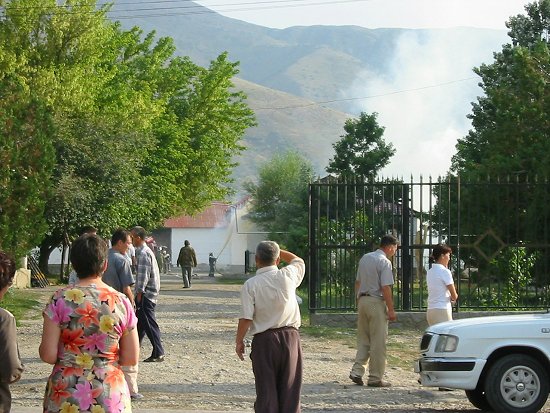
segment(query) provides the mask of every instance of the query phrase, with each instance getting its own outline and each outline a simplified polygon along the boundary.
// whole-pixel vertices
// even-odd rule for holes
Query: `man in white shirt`
[[[305,262],[293,253],[280,249],[277,243],[270,241],[262,241],[257,247],[255,256],[257,271],[255,276],[246,281],[241,290],[241,300],[242,306],[236,336],[236,354],[243,361],[245,348],[244,339],[248,330],[253,336],[251,357],[256,389],[255,412],[268,413],[300,413],[300,399],[302,380],[302,353],[299,332],[301,321],[300,312],[296,296],[296,289],[302,282],[305,272]],[[277,266],[281,260],[289,264],[279,270]]]

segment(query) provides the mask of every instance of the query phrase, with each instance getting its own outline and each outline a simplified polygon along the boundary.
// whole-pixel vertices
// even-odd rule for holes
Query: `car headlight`
[[[455,336],[449,335],[440,335],[437,340],[435,348],[435,352],[452,352],[456,351],[458,344],[459,339]]]

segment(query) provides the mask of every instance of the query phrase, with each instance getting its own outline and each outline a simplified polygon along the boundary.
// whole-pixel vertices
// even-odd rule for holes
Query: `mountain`
[[[343,127],[345,122],[351,115],[317,105],[310,101],[287,93],[268,88],[237,78],[235,82],[235,88],[246,91],[248,98],[248,104],[255,109],[258,125],[248,130],[242,144],[248,149],[235,160],[240,163],[234,175],[238,185],[245,179],[254,179],[257,174],[257,167],[270,158],[272,154],[278,151],[296,151],[308,158],[319,173],[326,167],[328,161],[333,155],[332,143],[336,141],[344,132]],[[279,110],[261,109],[274,107],[287,109]]]
[[[249,103],[258,116],[258,127],[249,130],[243,140],[248,151],[238,159],[241,164],[233,174],[239,181],[246,177],[254,177],[259,163],[275,151],[294,147],[311,159],[320,174],[332,155],[331,145],[342,135],[344,121],[363,111],[379,111],[382,126],[387,126],[385,139],[392,141],[398,150],[395,159],[399,167],[422,168],[423,156],[411,156],[425,142],[437,141],[442,135],[452,149],[456,140],[470,126],[465,120],[469,105],[480,92],[476,81],[462,82],[456,91],[444,91],[442,86],[474,78],[471,68],[491,59],[492,54],[506,41],[506,32],[497,30],[466,28],[427,30],[399,29],[370,29],[354,26],[319,26],[272,29],[225,17],[191,2],[187,2],[184,11],[155,12],[147,0],[133,1],[134,12],[126,11],[121,22],[126,27],[138,25],[146,32],[154,30],[160,36],[168,36],[173,39],[179,55],[188,55],[195,63],[205,66],[226,50],[230,60],[240,62],[240,72],[235,84],[249,95]],[[380,96],[395,95],[399,98],[410,89],[426,89],[434,87],[442,92],[437,97],[421,96],[415,100],[404,97],[395,102],[380,104]],[[147,15],[138,17],[140,7],[150,10]],[[451,158],[446,148],[439,157]],[[112,18],[120,15],[115,4]]]

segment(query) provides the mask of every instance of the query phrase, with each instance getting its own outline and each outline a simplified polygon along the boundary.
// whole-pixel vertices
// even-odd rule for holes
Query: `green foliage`
[[[233,91],[232,77],[238,73],[237,64],[229,62],[226,54],[222,54],[206,69],[195,66],[187,59],[174,59],[167,69],[167,75],[170,79],[181,78],[175,85],[167,108],[171,118],[163,118],[153,130],[159,143],[151,153],[147,161],[147,167],[143,169],[144,180],[144,193],[150,202],[145,202],[148,211],[153,212],[155,216],[168,216],[177,212],[195,213],[213,200],[225,198],[228,194],[229,172],[233,166],[232,157],[244,149],[239,142],[246,129],[255,124],[253,114],[246,104],[244,93]],[[179,206],[174,212],[174,204]]]
[[[238,142],[248,127],[254,125],[254,117],[242,93],[234,90],[231,78],[238,73],[237,64],[229,62],[223,53],[207,68],[201,68],[186,58],[173,57],[175,48],[170,38],[155,39],[155,33],[144,35],[138,27],[125,31],[104,16],[109,6],[97,6],[94,0],[78,0],[61,5],[51,0],[13,0],[5,2],[0,28],[0,108],[7,107],[0,114],[2,160],[0,204],[4,212],[0,219],[0,230],[18,235],[15,241],[3,236],[5,248],[23,254],[41,238],[41,265],[53,248],[76,235],[83,225],[95,225],[105,236],[117,227],[138,224],[152,228],[168,217],[181,212],[195,213],[213,200],[222,199],[229,193],[226,186],[232,165],[231,158],[244,149]],[[13,206],[14,193],[25,192],[25,197]],[[26,147],[15,143],[18,135],[24,138]]]
[[[27,251],[40,241],[40,234],[46,229],[43,214],[51,172],[54,164],[53,149],[46,136],[51,127],[50,118],[43,106],[29,97],[14,93],[12,85],[5,81],[0,87],[0,248],[17,259],[25,255]]]
[[[373,244],[372,228],[364,211],[356,211],[337,220],[321,217],[318,224],[317,243],[328,247],[318,252],[319,267],[326,271],[323,288],[330,290],[331,296],[354,297],[354,284],[358,261],[367,249],[364,246]],[[349,248],[354,246],[357,248]]]
[[[308,185],[314,174],[312,165],[300,155],[294,152],[288,152],[281,154],[277,154],[260,168],[258,183],[248,182],[243,186],[252,199],[251,220],[256,223],[264,230],[270,232],[270,238],[278,242],[284,247],[302,257],[307,256],[308,240]]]
[[[335,154],[328,167],[326,168],[327,172],[342,177],[352,178],[356,176],[361,176],[365,178],[371,179],[376,176],[380,169],[384,167],[395,152],[392,144],[386,144],[383,138],[384,128],[378,125],[377,118],[377,113],[369,114],[362,112],[358,119],[348,119],[344,125],[345,135],[341,136],[341,140],[333,144]]]
[[[541,0],[525,7],[529,15],[512,17],[507,24],[513,45],[504,45],[502,51],[494,55],[496,60],[491,64],[485,64],[473,70],[483,79],[480,84],[485,93],[474,105],[470,116],[473,128],[466,137],[458,141],[457,152],[452,161],[452,171],[468,178],[491,176],[515,175],[548,176],[550,169],[550,127],[550,95],[549,91],[550,53],[548,46],[548,35],[550,28],[550,0]]]
[[[511,247],[503,250],[499,254],[491,263],[491,267],[493,267],[495,276],[499,279],[502,289],[500,293],[501,299],[504,303],[511,307],[517,307],[521,306],[521,297],[524,296],[528,286],[532,283],[533,278],[532,270],[540,254],[536,252],[528,253],[527,249],[522,247]]]
[[[460,198],[452,199],[434,194],[438,198],[437,209],[443,218],[439,221],[445,224],[437,230],[451,234],[456,233],[459,215],[461,239],[451,239],[451,243],[470,244],[491,242],[517,248],[499,255],[497,261],[489,264],[472,253],[464,256],[466,264],[482,271],[486,265],[501,272],[498,276],[506,285],[497,295],[514,305],[518,298],[512,293],[513,285],[524,286],[524,274],[513,268],[523,259],[517,255],[522,246],[539,243],[545,237],[550,215],[547,182],[536,177],[550,177],[550,52],[549,48],[550,18],[550,0],[540,0],[525,6],[526,14],[513,17],[507,22],[511,44],[505,44],[500,52],[494,54],[494,61],[474,69],[481,79],[480,85],[485,93],[472,104],[471,120],[472,128],[466,136],[458,140],[448,179],[451,185],[460,184]],[[531,255],[522,265],[525,270],[537,266],[547,268],[548,257]],[[545,260],[545,263],[534,264],[531,260]],[[516,276],[512,284],[506,276]],[[493,293],[484,298],[490,303]]]

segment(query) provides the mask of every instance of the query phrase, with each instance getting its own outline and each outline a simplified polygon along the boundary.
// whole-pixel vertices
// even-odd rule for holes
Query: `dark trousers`
[[[153,346],[153,350],[151,356],[155,358],[165,354],[160,337],[160,330],[155,315],[155,310],[156,304],[143,295],[142,294],[142,299],[137,308],[137,315],[138,321],[137,325],[139,341],[141,343],[146,334]]]
[[[183,264],[181,268],[182,270],[182,274],[184,286],[186,288],[191,286],[191,280],[193,271],[193,267],[191,266],[183,266]]]
[[[9,413],[11,409],[11,395],[8,383],[0,383],[0,413]]]
[[[302,353],[298,329],[288,327],[270,330],[254,335],[252,343],[251,359],[255,380],[256,392],[255,413],[297,413],[301,412],[300,399],[303,367],[302,362]]]

